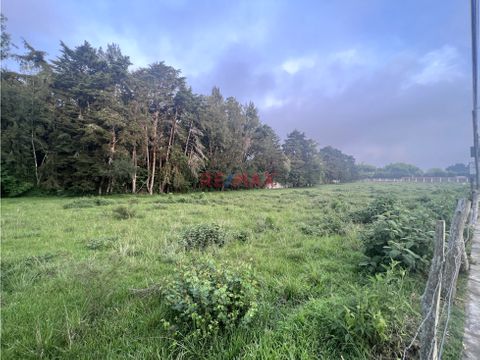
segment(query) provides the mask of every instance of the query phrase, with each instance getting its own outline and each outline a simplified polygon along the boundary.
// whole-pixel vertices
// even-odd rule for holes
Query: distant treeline
[[[232,189],[264,186],[271,182],[279,182],[287,186],[312,186],[321,182],[350,181],[366,176],[371,169],[366,165],[356,166],[354,158],[332,147],[319,148],[315,142],[296,130],[288,134],[283,144],[273,129],[260,121],[257,109],[253,103],[243,104],[233,97],[224,98],[216,86],[208,96],[193,93],[180,71],[161,62],[130,71],[130,58],[124,55],[118,45],[111,44],[104,49],[96,49],[87,42],[73,49],[61,42],[60,54],[55,61],[46,61],[45,52],[36,50],[25,41],[23,54],[13,54],[9,35],[5,30],[5,17],[2,18],[1,59],[18,62],[19,71],[1,69],[1,191],[4,196],[20,195],[34,189],[52,193],[98,194],[183,191],[203,187],[215,188],[214,182],[205,187],[201,174],[226,174],[224,179]],[[253,174],[270,174],[262,179],[252,178]],[[238,178],[244,176],[250,179],[247,185]]]
[[[469,176],[469,169],[467,165],[459,163],[449,166],[445,169],[437,168],[433,168],[426,171],[423,171],[419,168],[413,165],[404,163],[393,163],[377,169],[375,166],[364,164],[360,164],[356,165],[358,179],[380,178],[391,179],[399,179],[405,177],[419,177],[423,176],[430,177],[440,177],[463,176]]]

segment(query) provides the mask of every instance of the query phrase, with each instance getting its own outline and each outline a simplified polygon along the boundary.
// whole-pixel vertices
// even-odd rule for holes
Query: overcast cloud
[[[75,46],[86,40],[96,47],[115,42],[130,57],[134,68],[161,60],[181,70],[196,92],[208,94],[214,85],[219,86],[224,96],[234,96],[242,102],[253,101],[259,109],[262,120],[272,126],[282,138],[296,127],[323,146],[332,145],[356,157],[357,161],[378,165],[399,161],[414,163],[424,168],[444,167],[456,162],[468,162],[471,139],[471,89],[469,15],[468,2],[452,0],[436,1],[432,0],[262,1],[258,0],[230,1],[142,1],[2,0],[2,11],[8,18],[7,28],[17,44],[22,36],[36,47],[49,53],[50,58],[57,57],[60,39],[70,46]]]

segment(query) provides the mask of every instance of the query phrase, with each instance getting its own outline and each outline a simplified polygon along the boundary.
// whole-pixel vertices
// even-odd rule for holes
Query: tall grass
[[[414,184],[350,184],[307,189],[264,190],[160,196],[119,196],[92,199],[30,198],[2,199],[2,342],[2,359],[62,358],[217,359],[318,359],[393,358],[403,343],[410,340],[411,328],[418,323],[418,304],[424,280],[420,274],[382,275],[380,279],[369,279],[358,265],[364,259],[362,244],[358,236],[365,225],[352,222],[352,216],[382,194],[397,197],[411,207],[422,206],[444,212],[444,204],[465,192],[464,187]],[[164,284],[178,271],[177,264],[205,258],[218,259],[233,271],[242,263],[251,264],[258,286],[256,315],[248,325],[229,328],[212,338],[174,336],[162,323],[171,309],[156,291],[148,291]],[[202,228],[202,224],[216,224],[225,231],[225,245],[187,251],[179,241],[187,228]],[[451,341],[455,346],[447,353],[450,359],[458,358],[458,341]],[[118,207],[136,211],[132,216],[111,216],[124,211]],[[461,329],[461,310],[456,308],[457,329]],[[362,323],[355,323],[351,318],[362,319]]]

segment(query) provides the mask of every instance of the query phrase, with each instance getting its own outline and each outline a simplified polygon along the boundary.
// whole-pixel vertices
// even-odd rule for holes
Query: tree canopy
[[[19,71],[2,70],[1,116],[2,120],[1,178],[3,195],[17,195],[34,188],[56,193],[61,192],[92,194],[183,191],[201,185],[202,173],[216,174],[217,180],[231,183],[237,175],[251,180],[254,188],[275,181],[292,186],[311,186],[322,180],[323,167],[316,143],[297,130],[289,134],[283,146],[274,130],[269,126],[261,122],[256,106],[252,102],[243,104],[234,97],[224,97],[219,88],[214,86],[210,95],[195,94],[179,70],[160,61],[131,71],[129,57],[123,54],[118,45],[110,44],[103,48],[96,48],[86,41],[74,48],[60,42],[60,54],[54,61],[47,61],[44,53],[25,42],[23,55],[10,54],[11,45],[9,35],[5,31],[5,20],[2,16],[2,57],[14,59],[19,63]]]

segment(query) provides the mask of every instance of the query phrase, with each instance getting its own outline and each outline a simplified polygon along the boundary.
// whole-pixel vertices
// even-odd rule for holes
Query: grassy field
[[[409,342],[417,324],[419,296],[423,289],[424,275],[404,273],[397,269],[372,278],[358,267],[364,258],[361,237],[364,225],[354,223],[349,217],[381,194],[394,196],[413,206],[431,199],[452,209],[457,198],[467,191],[466,187],[422,184],[373,184],[361,183],[302,189],[263,190],[148,196],[116,196],[100,198],[26,198],[2,199],[2,342],[2,358],[8,359],[51,358],[108,359],[121,358],[144,359],[339,359],[393,357],[399,346]],[[162,294],[154,290],[176,274],[180,264],[188,264],[193,260],[213,259],[223,267],[234,270],[250,266],[258,282],[257,311],[252,322],[205,338],[178,335],[165,328],[163,319],[169,315]],[[402,324],[405,331],[394,338],[382,339],[382,350],[366,340],[358,341],[359,332],[366,338],[383,326],[382,322],[350,325],[347,308],[360,309],[388,305],[395,321]],[[209,247],[204,251],[185,251],[179,240],[187,227],[201,223],[218,224],[225,233],[226,242],[224,247]],[[457,339],[452,342],[445,358],[458,358],[463,314],[458,308],[455,313]]]

